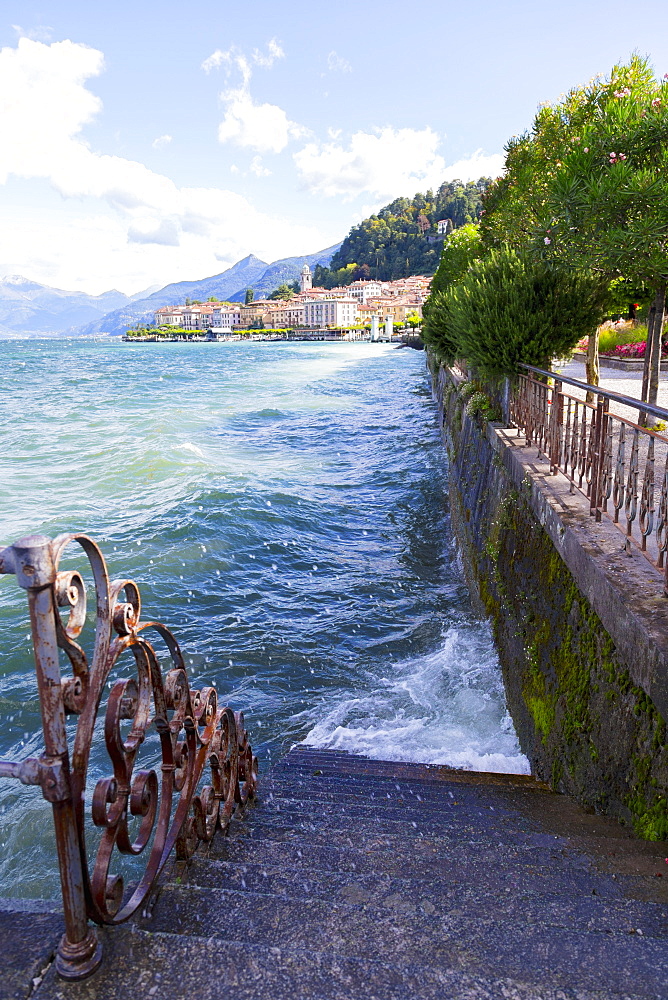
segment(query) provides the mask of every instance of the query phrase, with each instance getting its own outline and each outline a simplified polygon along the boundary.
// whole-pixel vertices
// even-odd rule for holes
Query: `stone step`
[[[335,782],[326,784],[317,779],[312,781],[290,782],[286,783],[270,782],[262,783],[258,802],[270,802],[277,798],[303,802],[363,805],[384,808],[399,808],[424,813],[437,811],[446,813],[465,806],[480,811],[497,812],[501,815],[514,816],[523,809],[524,802],[506,799],[503,795],[489,795],[486,790],[481,793],[478,789],[466,789],[462,786],[431,791],[409,786],[385,783],[381,789],[363,782],[356,782],[348,786]]]
[[[216,837],[208,848],[207,856],[224,860],[316,869],[351,871],[379,870],[392,874],[418,875],[423,870],[434,875],[463,866],[473,870],[482,870],[499,866],[525,868],[549,867],[555,871],[593,872],[592,861],[581,853],[558,846],[549,848],[518,844],[504,845],[502,851],[488,843],[439,842],[416,839],[409,841],[399,837],[383,837],[362,847],[339,846],[335,844],[314,844],[305,839],[276,842],[266,839]]]
[[[460,811],[464,807],[493,812],[509,816],[525,815],[539,822],[549,817],[601,828],[612,830],[617,824],[608,818],[586,814],[582,809],[577,809],[563,796],[550,793],[501,788],[495,789],[442,784],[436,789],[403,783],[383,781],[382,785],[365,779],[348,783],[335,779],[316,778],[291,781],[267,779],[261,785],[259,798],[261,802],[277,799],[290,799],[295,801],[352,804],[382,807],[418,809],[422,811]]]
[[[324,866],[322,856],[311,858],[303,852],[296,864],[286,864],[285,854],[270,862],[266,855],[263,861],[254,860],[254,851],[242,857],[232,855],[234,860],[223,860],[201,855],[190,863],[196,872],[198,863],[210,867],[214,886],[220,872],[221,879],[233,878],[233,887],[244,888],[244,882],[260,891],[264,879],[277,879],[277,885],[298,884],[321,885],[326,898],[328,886],[341,887],[351,884],[403,883],[417,887],[433,885],[438,892],[449,895],[460,888],[477,887],[484,893],[516,893],[535,896],[550,895],[564,895],[573,897],[592,896],[613,899],[646,899],[644,895],[633,892],[635,884],[632,878],[604,876],[579,870],[555,870],[550,866],[520,866],[500,860],[493,866],[477,864],[473,862],[431,867],[393,865],[391,871],[381,869],[372,859],[355,867],[337,864],[338,856],[324,858],[331,863]],[[205,877],[198,873],[192,877],[197,884],[205,885]],[[189,880],[188,870],[184,870],[180,879]]]
[[[64,928],[59,905],[36,900],[0,899],[0,997],[4,1000],[25,1000],[50,963]]]
[[[492,772],[479,772],[454,768],[443,765],[420,764],[395,761],[376,760],[355,755],[342,751],[295,747],[274,765],[270,773],[275,776],[286,773],[290,774],[300,770],[310,773],[316,769],[336,775],[347,777],[362,775],[391,780],[403,779],[435,783],[443,780],[453,782],[461,781],[467,784],[540,788],[547,789],[546,785],[533,776]]]
[[[336,1000],[406,1000],[406,996],[427,1000],[612,1000],[658,1000],[660,994],[648,988],[641,978],[631,990],[621,983],[619,989],[608,986],[593,989],[564,987],[547,975],[537,982],[497,974],[481,975],[463,968],[466,960],[434,968],[419,963],[402,965],[375,961],[362,949],[352,957],[291,947],[241,943],[207,935],[184,937],[125,926],[102,932],[105,946],[105,962],[93,978],[79,983],[64,983],[51,969],[33,995],[34,1000],[125,1000],[129,997],[163,1000],[179,1000],[192,996],[200,1000]]]
[[[498,922],[481,911],[477,916],[455,911],[427,912],[424,906],[411,912],[399,905],[394,909],[349,906],[312,899],[293,901],[272,896],[185,887],[166,887],[160,894],[146,929],[173,934],[187,927],[190,934],[282,948],[286,947],[352,958],[363,952],[380,962],[436,968],[451,967],[482,977],[502,975],[537,984],[547,981],[572,988],[604,989],[633,992],[641,982],[645,991],[660,993],[668,979],[668,949],[666,941],[632,932],[586,931],[581,928]]]
[[[496,848],[515,845],[540,847],[544,849],[566,846],[566,840],[551,834],[535,832],[515,833],[507,826],[484,826],[480,824],[450,824],[419,821],[378,819],[372,816],[363,818],[335,815],[330,818],[300,817],[296,814],[287,815],[279,811],[268,815],[259,809],[252,817],[243,821],[233,820],[230,826],[230,837],[234,839],[246,837],[276,841],[299,839],[313,843],[341,843],[360,847],[360,841],[387,839],[387,846],[408,841],[442,841],[444,845],[462,843],[488,844]]]
[[[255,867],[193,859],[182,872],[180,885],[207,890],[214,889],[279,897],[294,900],[318,899],[341,904],[432,915],[446,914],[456,912],[473,916],[480,913],[497,921],[568,927],[606,932],[633,933],[641,931],[645,936],[668,937],[668,913],[663,905],[625,899],[617,892],[604,893],[578,892],[551,894],[533,880],[520,887],[515,879],[509,886],[506,879],[487,885],[454,884],[438,879],[431,880],[388,878],[377,874],[359,877],[340,873],[304,873],[295,878],[294,873],[273,872]]]

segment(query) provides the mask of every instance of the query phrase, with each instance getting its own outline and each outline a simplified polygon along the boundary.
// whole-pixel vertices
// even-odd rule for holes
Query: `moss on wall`
[[[535,774],[592,809],[612,813],[648,840],[668,839],[668,752],[665,721],[643,690],[633,684],[626,664],[534,513],[530,501],[530,483],[517,488],[485,435],[483,423],[467,415],[457,392],[440,388],[440,401],[444,414],[444,434],[450,455],[452,523],[463,553],[469,584],[475,587],[493,626],[504,677],[508,702],[524,752],[530,757]]]

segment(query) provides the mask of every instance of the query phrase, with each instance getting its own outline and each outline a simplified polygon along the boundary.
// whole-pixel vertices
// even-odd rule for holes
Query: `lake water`
[[[449,532],[446,464],[421,352],[378,344],[124,344],[51,341],[0,342],[1,409],[0,545],[34,532],[85,531],[101,544],[113,577],[133,577],[141,588],[145,617],[161,620],[177,634],[195,682],[212,682],[235,709],[242,708],[263,769],[295,743],[341,748],[376,758],[442,763],[483,770],[529,772],[509,717],[490,629],[472,610]],[[0,577],[0,755],[13,759],[39,754],[42,742],[24,593],[10,576]],[[50,811],[38,789],[0,780],[0,895],[53,896],[56,892]],[[109,770],[99,753],[93,766]]]

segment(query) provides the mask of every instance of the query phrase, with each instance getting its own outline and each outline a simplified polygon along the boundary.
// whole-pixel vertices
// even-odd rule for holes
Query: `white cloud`
[[[333,72],[337,72],[347,73],[352,72],[352,67],[349,61],[337,54],[335,50],[333,50],[328,54],[327,61],[328,69]]]
[[[266,54],[256,48],[249,59],[236,44],[225,50],[217,49],[201,63],[202,68],[207,74],[222,65],[227,67],[228,74],[234,66],[240,71],[245,86],[249,83],[252,73],[252,64],[264,68],[271,68],[277,59],[283,58],[285,54],[279,42],[274,38],[267,43],[267,50]]]
[[[23,214],[25,233],[31,232],[31,240],[0,247],[2,254],[14,256],[3,263],[8,271],[24,271],[67,287],[86,268],[91,283],[145,286],[168,275],[170,281],[187,271],[213,274],[220,260],[232,263],[250,251],[272,258],[302,251],[305,246],[321,246],[322,235],[312,226],[297,226],[259,212],[243,197],[229,190],[179,187],[169,178],[151,170],[139,162],[93,151],[81,131],[101,110],[101,102],[84,84],[103,70],[103,54],[69,40],[48,45],[23,37],[15,48],[0,49],[0,133],[13,139],[0,145],[0,186],[13,176],[52,186],[71,206],[53,214],[50,235],[61,234],[50,244],[52,264],[47,266],[48,251],[39,225],[32,229],[27,215]],[[94,239],[83,218],[78,221],[87,238],[77,250],[67,232],[70,218],[83,210],[82,199],[97,199],[98,208],[85,207],[85,213],[101,215],[107,220]],[[275,130],[271,114],[261,122],[273,136],[270,143],[276,145],[282,133]],[[65,245],[73,255],[68,264],[60,248]]]
[[[129,227],[127,235],[128,242],[144,244],[155,244],[165,246],[179,246],[180,242],[179,233],[176,223],[172,220],[164,219],[159,222],[158,225],[148,229],[144,228],[140,225]]]
[[[29,29],[25,29],[19,25],[14,24],[10,27],[15,31],[19,38],[26,37],[34,40],[47,42],[51,40],[53,31],[53,27],[46,25],[38,25]]]
[[[284,57],[284,52],[275,38],[268,43],[266,55],[256,48],[249,58],[235,45],[226,50],[217,50],[203,62],[202,66],[206,72],[225,64],[229,76],[234,67],[241,74],[241,85],[224,90],[219,96],[226,111],[218,129],[218,138],[221,143],[232,141],[243,147],[250,148],[262,153],[278,153],[284,150],[291,138],[297,138],[306,134],[305,130],[289,119],[285,111],[276,105],[268,103],[255,103],[249,90],[254,66],[271,68],[277,59]]]
[[[222,93],[221,98],[226,105],[225,115],[218,129],[218,137],[221,142],[233,141],[241,146],[253,149],[263,153],[269,152],[280,153],[287,145],[291,138],[296,138],[303,134],[303,130],[295,123],[290,121],[284,110],[277,106],[267,103],[255,104],[247,88],[243,87]]]
[[[285,53],[275,38],[269,41],[267,47],[268,50],[265,56],[257,49],[254,50],[252,58],[254,63],[264,68],[271,68],[277,59],[284,58]]]
[[[169,144],[173,141],[173,137],[167,133],[156,138],[152,143],[152,147],[158,149],[163,147]]]
[[[250,170],[255,176],[260,177],[270,176],[272,171],[263,166],[261,158],[258,154],[251,161],[250,166]]]
[[[341,198],[348,202],[362,193],[383,200],[403,195],[413,195],[416,191],[436,187],[448,179],[474,180],[483,175],[498,176],[505,160],[502,154],[485,155],[480,149],[470,157],[448,166],[438,150],[442,139],[430,127],[420,130],[385,127],[372,133],[358,132],[353,134],[348,147],[335,141],[339,134],[330,129],[328,133],[333,141],[324,143],[311,142],[295,153],[293,158],[305,188],[314,194]]]
[[[503,172],[505,160],[504,154],[486,154],[480,149],[467,158],[461,159],[446,167],[443,177],[444,181],[458,179],[465,181],[475,180],[484,176],[498,177]]]
[[[437,152],[441,139],[431,128],[417,130],[408,128],[398,129],[386,127],[372,133],[358,132],[352,135],[348,149],[334,141],[322,144],[311,142],[294,154],[293,158],[305,187],[313,193],[328,197],[341,196],[346,200],[351,200],[362,192],[384,198],[410,193],[441,182],[446,161]]]

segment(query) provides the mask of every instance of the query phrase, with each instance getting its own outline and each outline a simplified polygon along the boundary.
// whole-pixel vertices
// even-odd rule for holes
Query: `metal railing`
[[[569,480],[571,492],[578,491],[588,498],[591,515],[600,521],[604,513],[624,533],[627,552],[632,544],[663,574],[663,593],[668,595],[668,437],[612,410],[612,404],[647,414],[668,426],[668,411],[633,398],[528,365],[524,365],[511,399],[510,420],[525,437],[526,444],[535,446],[549,461],[552,474],[562,473]],[[580,395],[564,392],[564,384],[578,388]]]
[[[82,534],[63,534],[52,540],[42,535],[29,536],[0,551],[0,573],[16,575],[18,584],[27,591],[45,748],[40,758],[0,763],[0,777],[13,777],[28,785],[40,785],[44,798],[52,804],[65,925],[55,961],[61,977],[78,980],[92,973],[102,960],[101,945],[89,919],[98,924],[117,924],[127,919],[145,902],[173,847],[181,860],[190,857],[200,841],[210,841],[217,829],[227,827],[236,808],[256,794],[257,761],[248,742],[242,714],[219,706],[214,687],[191,690],[179,645],[170,631],[158,622],[140,623],[140,593],[133,580],[110,581],[104,559],[96,543]],[[78,640],[86,621],[86,586],[79,571],[58,571],[65,548],[74,541],[83,549],[92,571],[96,596],[94,650],[90,664]],[[98,713],[111,679],[102,728],[111,774],[96,781],[89,806],[98,846],[87,844],[86,780]],[[111,872],[115,854],[139,855],[147,848],[147,858],[142,876],[126,889],[122,877]],[[152,733],[160,766],[135,769],[142,744]],[[163,642],[172,667],[164,674],[146,630],[152,630]],[[134,659],[130,676],[116,680],[118,658],[128,650]],[[61,675],[58,650],[64,651],[73,671],[69,677]],[[78,716],[70,755],[66,715]],[[205,768],[211,773],[203,787]]]

